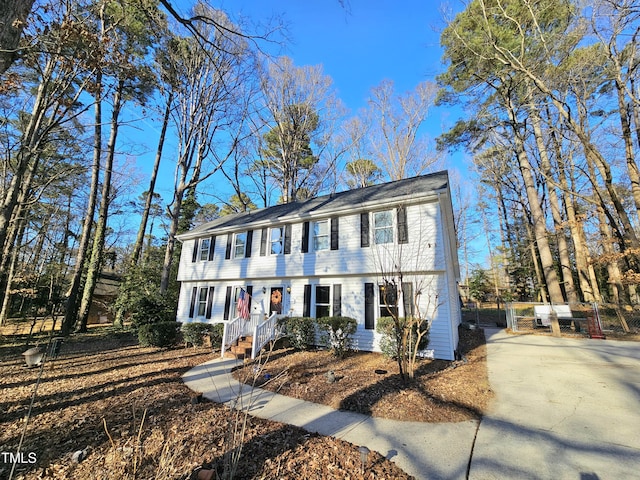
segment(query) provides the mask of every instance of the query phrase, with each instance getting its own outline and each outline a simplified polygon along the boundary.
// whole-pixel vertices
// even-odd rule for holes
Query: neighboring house
[[[110,307],[117,298],[121,281],[121,275],[104,270],[99,274],[90,309],[87,324],[98,324],[113,323],[114,317]]]
[[[448,174],[444,171],[432,174],[348,191],[217,219],[178,236],[183,245],[178,274],[181,284],[177,320],[183,322],[230,322],[248,309],[253,317],[263,319],[273,312],[283,315],[313,317],[340,315],[355,318],[358,323],[354,347],[359,350],[379,351],[379,337],[375,329],[378,317],[389,316],[387,305],[397,305],[401,316],[415,311],[415,297],[422,314],[433,318],[429,348],[434,350],[435,358],[453,360],[458,346],[458,326],[460,322],[460,303],[458,291],[459,271],[456,239]]]

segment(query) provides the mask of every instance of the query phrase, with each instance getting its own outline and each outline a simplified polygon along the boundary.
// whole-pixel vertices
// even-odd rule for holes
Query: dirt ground
[[[233,467],[237,479],[410,478],[393,463],[372,451],[363,475],[358,447],[336,439],[308,433],[296,427],[240,416],[223,406],[197,400],[197,396],[182,383],[181,376],[187,370],[218,355],[206,348],[181,348],[166,350],[139,347],[132,334],[97,328],[92,333],[72,337],[64,342],[58,358],[47,361],[43,368],[26,369],[21,353],[26,350],[25,337],[3,337],[0,346],[0,479],[8,478],[15,460],[14,479],[52,479],[185,479],[199,465],[213,466],[221,477]],[[282,393],[378,416],[429,421],[457,421],[481,415],[492,396],[487,380],[483,337],[481,331],[463,331],[463,339],[468,348],[465,362],[422,362],[416,381],[406,385],[397,380],[397,366],[375,354],[354,354],[337,363],[324,352],[302,353],[275,352],[263,372],[275,376],[279,368],[288,372],[279,388]],[[327,370],[334,370],[337,381],[330,384],[326,379]]]

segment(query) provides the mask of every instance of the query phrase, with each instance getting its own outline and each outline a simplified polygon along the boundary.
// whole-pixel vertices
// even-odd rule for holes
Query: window
[[[328,220],[322,220],[314,223],[313,230],[313,244],[316,251],[329,249],[329,224]]]
[[[208,288],[200,288],[199,292],[198,301],[197,316],[204,316],[206,312],[208,293]]]
[[[380,244],[393,243],[394,239],[393,226],[393,213],[390,209],[389,211],[377,212],[373,214],[374,224],[374,244]]]
[[[234,254],[234,258],[245,258],[245,251],[247,239],[247,232],[242,232],[244,233],[239,233],[235,235]]]
[[[330,287],[317,285],[316,288],[316,308],[315,317],[318,318],[330,316]]]
[[[380,317],[398,316],[398,304],[397,289],[395,283],[386,283],[379,286],[380,310]]]
[[[211,240],[207,238],[208,239],[202,239],[200,245],[200,249],[199,260],[202,261],[207,261],[209,258],[209,252],[211,244]]]
[[[283,233],[283,227],[277,227],[271,229],[270,242],[270,255],[278,255],[283,253],[283,241],[284,237]]]

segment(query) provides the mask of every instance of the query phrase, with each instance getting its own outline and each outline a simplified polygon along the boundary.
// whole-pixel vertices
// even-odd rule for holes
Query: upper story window
[[[394,233],[393,210],[386,210],[388,211],[376,212],[373,215],[373,228],[374,234],[373,236],[375,244],[380,244],[393,243],[394,239]]]
[[[247,232],[243,232],[235,235],[234,250],[234,258],[244,258],[246,249],[247,239]]]
[[[208,237],[207,239],[203,239],[200,241],[199,258],[200,261],[207,261],[209,258],[209,254],[211,246],[211,241]]]
[[[329,233],[330,233],[328,220],[318,221],[313,223],[313,246],[316,251],[329,249]]]
[[[282,227],[271,228],[270,237],[270,255],[278,255],[282,254],[284,250],[283,245],[284,247],[284,228]]]

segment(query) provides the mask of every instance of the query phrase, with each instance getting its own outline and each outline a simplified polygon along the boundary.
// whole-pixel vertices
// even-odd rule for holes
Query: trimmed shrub
[[[182,336],[185,342],[194,346],[203,346],[205,337],[208,336],[211,340],[211,345],[215,348],[217,344],[221,344],[222,340],[223,324],[213,324],[201,322],[191,322],[183,324],[181,328]]]
[[[217,323],[212,325],[211,324],[212,329],[209,333],[210,340],[212,348],[217,350],[221,349],[224,331],[224,323]]]
[[[167,321],[163,322],[140,325],[138,328],[138,338],[141,346],[150,346],[164,348],[173,346],[179,343],[181,339],[180,331],[181,323],[174,321]]]
[[[381,351],[385,357],[395,360],[397,360],[398,352],[397,348],[398,342],[401,339],[402,331],[396,333],[396,327],[393,317],[380,317],[377,322],[376,328],[376,332],[382,335],[379,343]],[[422,337],[417,350],[422,350],[428,347],[429,341],[429,334],[427,333]],[[399,320],[401,329],[403,329],[406,319],[402,316]],[[417,333],[417,324],[414,327],[414,333]],[[407,352],[408,356],[411,352]]]
[[[351,349],[352,343],[352,337],[355,333],[357,329],[357,321],[349,317],[335,316],[333,317],[323,317],[318,320],[318,325],[322,332],[320,336],[322,344],[331,350],[334,356],[341,358]]]
[[[299,350],[308,350],[315,342],[315,324],[313,319],[308,317],[284,317],[278,320],[278,325],[283,331],[284,336],[288,339],[292,347]]]

